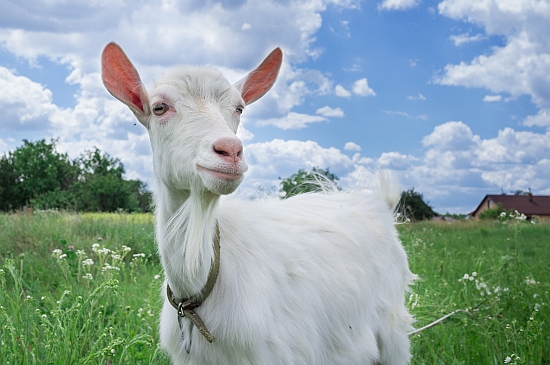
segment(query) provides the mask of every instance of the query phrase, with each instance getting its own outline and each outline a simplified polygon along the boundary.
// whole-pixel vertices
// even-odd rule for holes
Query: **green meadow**
[[[163,278],[154,240],[152,215],[146,214],[79,214],[39,212],[32,215],[0,214],[0,364],[170,364],[158,344],[158,319],[160,308],[160,288]],[[504,221],[400,224],[399,231],[408,254],[411,270],[419,276],[405,300],[416,319],[416,327],[420,328],[448,314],[454,313],[438,324],[411,335],[413,364],[550,364],[550,225],[534,224],[517,218]]]

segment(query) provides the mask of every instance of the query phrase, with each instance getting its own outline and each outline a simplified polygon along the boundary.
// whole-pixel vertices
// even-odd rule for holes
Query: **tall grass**
[[[461,310],[438,326],[429,328],[412,336],[414,364],[550,364],[549,298],[550,276],[550,226],[538,224],[534,225],[519,219],[513,219],[502,222],[457,222],[449,224],[425,223],[401,226],[401,237],[408,251],[411,268],[419,277],[408,299],[409,305],[417,320],[416,326],[420,327],[448,313]]]
[[[0,364],[170,364],[158,345],[159,288],[163,279],[154,241],[152,216],[145,214],[79,214],[39,213],[32,215],[0,215]],[[411,336],[413,357],[412,364],[550,364],[549,296],[550,282],[550,225],[533,224],[517,219],[501,222],[471,222],[402,224],[399,228],[401,237],[408,253],[411,269],[419,278],[406,298],[409,308],[417,320],[416,326],[421,327],[448,313],[457,312],[439,325],[424,330]]]
[[[3,233],[0,244],[0,253],[3,268],[0,272],[0,364],[169,364],[168,360],[159,349],[157,323],[160,308],[159,289],[163,279],[153,237],[153,221],[151,215],[103,214],[86,214],[80,215],[49,213],[30,215],[0,215],[0,229]]]

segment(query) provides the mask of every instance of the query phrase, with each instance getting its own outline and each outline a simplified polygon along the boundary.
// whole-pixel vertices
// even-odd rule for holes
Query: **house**
[[[535,216],[544,221],[550,222],[550,196],[539,196],[529,193],[525,195],[486,195],[482,201],[478,206],[471,214],[475,219],[479,218],[479,214],[485,210],[495,208],[500,203],[505,210],[509,210],[512,209],[524,214],[528,218]]]

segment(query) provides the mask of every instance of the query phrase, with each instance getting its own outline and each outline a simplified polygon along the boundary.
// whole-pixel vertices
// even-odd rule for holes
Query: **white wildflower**
[[[93,251],[97,251],[99,249],[100,245],[98,243],[94,243],[93,245],[92,243],[92,249]]]
[[[155,280],[160,278],[160,275],[155,275],[154,278]]]
[[[510,358],[512,357],[507,356],[504,361],[505,365],[506,364],[510,363],[512,359]]]
[[[85,266],[92,266],[94,263],[95,262],[91,259],[85,259],[87,260],[83,260],[82,264]]]
[[[123,251],[127,252],[131,251],[131,248],[127,246],[123,245],[122,248]]]
[[[82,250],[77,250],[76,252],[77,256],[86,256],[86,252]]]
[[[108,255],[111,251],[111,250],[107,248],[104,248],[97,250],[97,253],[100,254]]]
[[[60,260],[64,259],[66,256],[66,254],[63,254],[61,250],[60,249],[56,249],[52,251],[52,257],[54,257]]]
[[[104,272],[108,270],[115,270],[120,271],[120,268],[115,266],[113,266],[107,263],[106,262],[103,268],[102,267],[102,272]]]
[[[93,280],[93,277],[91,273],[87,273],[86,275],[82,276],[82,278],[89,280]]]

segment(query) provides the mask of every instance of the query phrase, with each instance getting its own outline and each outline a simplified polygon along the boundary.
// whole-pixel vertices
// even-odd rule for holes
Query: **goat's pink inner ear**
[[[270,90],[276,80],[280,67],[282,63],[283,55],[280,48],[277,48],[268,55],[260,65],[246,76],[243,80],[239,81],[236,85],[239,89],[244,100],[247,105],[252,103],[260,98]]]
[[[105,48],[102,55],[102,81],[109,92],[115,97],[130,107],[130,108],[145,114],[144,103],[143,85],[137,71],[131,62],[119,46],[111,41]]]

